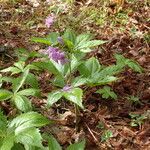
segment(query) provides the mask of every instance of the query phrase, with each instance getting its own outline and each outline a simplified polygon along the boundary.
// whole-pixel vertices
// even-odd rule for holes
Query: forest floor
[[[95,88],[86,91],[83,102],[86,109],[80,113],[78,126],[78,130],[76,133],[75,122],[74,108],[67,103],[63,102],[52,107],[46,112],[42,103],[46,100],[34,99],[32,101],[37,111],[40,112],[51,119],[59,121],[55,127],[47,127],[43,129],[53,134],[61,145],[65,147],[70,143],[82,137],[86,137],[86,149],[89,150],[112,149],[119,150],[123,149],[130,150],[146,150],[150,149],[150,46],[150,36],[149,32],[150,14],[150,5],[147,0],[126,1],[121,10],[117,12],[115,4],[114,6],[109,3],[99,2],[96,0],[93,2],[86,3],[78,0],[75,4],[68,4],[57,1],[51,3],[41,2],[37,6],[25,1],[0,2],[0,47],[5,46],[5,48],[0,50],[0,69],[9,66],[15,62],[14,49],[19,48],[25,48],[31,51],[34,50],[38,51],[44,48],[39,44],[35,44],[30,41],[31,37],[42,37],[53,31],[63,31],[66,27],[74,29],[78,33],[89,31],[95,35],[96,39],[107,40],[108,42],[89,55],[96,56],[102,65],[110,65],[114,63],[113,54],[120,53],[126,57],[137,61],[143,68],[144,72],[140,74],[134,72],[127,68],[126,70],[119,75],[120,80],[110,85],[118,96],[118,100],[106,100],[99,96],[95,92]],[[59,16],[56,24],[49,29],[45,27],[44,20],[54,9],[57,5],[59,12]],[[49,92],[50,87],[46,84],[49,79],[46,75],[44,71],[40,78],[40,83],[43,93]],[[8,115],[12,109],[7,104],[6,111]],[[107,139],[101,142],[101,137],[103,136]],[[64,9],[62,13],[60,9]]]

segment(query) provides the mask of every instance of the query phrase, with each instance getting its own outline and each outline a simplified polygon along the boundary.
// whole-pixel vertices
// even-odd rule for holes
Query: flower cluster
[[[45,25],[49,28],[54,22],[55,17],[54,17],[53,13],[52,15],[48,16],[45,21]]]
[[[46,49],[46,54],[48,54],[48,57],[58,63],[59,63],[63,64],[67,62],[67,60],[65,56],[65,53],[60,51],[58,48],[56,48],[49,46],[47,50]]]

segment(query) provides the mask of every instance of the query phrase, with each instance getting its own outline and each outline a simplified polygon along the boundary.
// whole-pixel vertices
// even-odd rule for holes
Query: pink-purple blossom
[[[49,16],[45,19],[45,25],[49,28],[54,22],[54,15],[53,14]]]
[[[63,87],[62,91],[66,92],[71,90],[72,88],[72,86],[67,85]]]
[[[48,57],[58,63],[59,63],[63,64],[67,62],[67,60],[64,52],[61,51],[57,48],[49,46],[45,53],[48,54]]]
[[[63,38],[59,36],[57,39],[60,44],[64,44]]]

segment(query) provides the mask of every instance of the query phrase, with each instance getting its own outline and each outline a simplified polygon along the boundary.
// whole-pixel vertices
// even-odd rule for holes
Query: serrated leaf
[[[67,146],[67,150],[84,150],[85,148],[85,140],[82,141],[74,144],[73,144],[68,147]]]
[[[50,61],[46,62],[37,62],[33,63],[34,65],[42,69],[49,71],[49,72],[57,75],[58,73],[59,75],[59,72],[52,62]]]
[[[63,77],[59,75],[56,75],[58,76],[54,76],[56,77],[50,81],[54,84],[53,85],[63,88],[62,87],[66,86],[65,85],[65,81]]]
[[[27,65],[24,69],[35,70],[38,70],[36,71],[40,70],[40,68],[32,64]]]
[[[6,72],[12,72],[12,76],[13,74],[17,74],[21,72],[21,70],[16,67],[9,67],[0,71],[1,72],[5,73]]]
[[[0,110],[0,135],[1,137],[5,136],[7,127],[7,119],[5,115],[3,115],[3,114]]]
[[[15,118],[11,121],[8,127],[8,131],[10,130],[11,132],[12,128],[15,132],[15,134],[16,136],[20,134],[21,133],[25,132],[25,131],[30,129],[34,127],[41,127],[50,123],[52,123],[49,120],[40,114],[36,112],[30,112],[22,114]]]
[[[0,149],[1,150],[11,150],[12,146],[13,148],[15,138],[14,135],[8,135],[10,136],[6,136],[3,140],[2,145],[1,144],[0,146],[1,146]]]
[[[40,90],[39,89],[29,88],[30,89],[25,89],[20,91],[17,93],[18,95],[29,96],[39,96],[40,94]]]
[[[82,34],[78,36],[75,43],[75,48],[73,49],[77,50],[81,50],[80,51],[85,53],[93,51],[91,49],[91,47],[92,47],[100,45],[106,43],[106,41],[98,40],[91,40],[91,35],[89,34]]]
[[[63,96],[68,100],[76,104],[83,109],[84,108],[82,104],[82,99],[83,93],[82,89],[78,88],[74,88],[66,92],[64,92]]]
[[[104,86],[103,89],[100,89],[95,92],[101,94],[102,94],[102,98],[106,98],[106,99],[110,98],[117,99],[117,95],[113,92],[111,88],[107,86]]]
[[[22,71],[23,71],[25,64],[25,62],[21,61],[14,63],[14,66],[21,70]]]
[[[21,88],[25,81],[29,73],[29,69],[25,70],[25,71],[21,76],[21,77],[16,79],[16,80],[13,81],[13,92],[15,93]]]
[[[91,76],[100,71],[101,66],[100,66],[99,62],[96,58],[92,57],[91,58],[81,65],[80,65],[78,69],[80,72],[80,74],[86,77]]]
[[[49,150],[62,150],[61,146],[59,144],[55,138],[51,135],[50,135],[45,138],[48,140],[48,144]]]
[[[72,82],[72,86],[74,87],[78,87],[87,83],[87,79],[82,77],[83,76],[79,76],[79,77],[74,78]]]
[[[39,129],[33,128],[28,129],[30,130],[26,130],[26,131],[21,133],[16,136],[16,141],[17,143],[21,143],[26,147],[28,147],[28,145],[32,146],[43,147],[42,144],[42,139],[41,135],[39,131]]]
[[[0,89],[0,101],[3,101],[11,98],[13,94],[13,93],[9,91],[4,89]]]
[[[141,73],[143,72],[142,67],[136,62],[132,60],[128,60],[127,62],[126,60],[126,64],[132,69],[133,69],[133,71]]]
[[[54,91],[56,92],[49,93],[48,96],[48,100],[47,105],[50,106],[51,106],[59,100],[63,95],[64,94],[60,91]]]
[[[27,75],[27,77],[25,83],[29,85],[33,88],[38,89],[39,87],[39,86],[37,78],[34,74],[30,73]]]
[[[131,59],[128,59],[121,55],[117,54],[115,54],[115,58],[117,59],[117,65],[122,65],[124,68],[125,65],[129,65],[127,66],[130,67],[132,69],[134,69],[132,70],[140,73],[144,72],[143,71],[143,70],[141,66],[135,61]]]
[[[32,108],[30,100],[26,97],[22,95],[22,96],[15,94],[13,98],[13,100],[17,108],[23,112],[28,112],[32,110]]]

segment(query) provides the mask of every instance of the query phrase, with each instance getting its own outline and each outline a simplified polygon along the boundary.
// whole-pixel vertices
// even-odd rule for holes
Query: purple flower
[[[65,53],[60,51],[58,48],[56,48],[49,46],[46,52],[47,55],[48,53],[49,58],[53,60],[58,63],[61,62],[59,63],[63,64],[67,62],[66,56],[65,58]]]
[[[58,37],[57,39],[60,44],[64,44],[63,38],[62,37]]]
[[[62,91],[66,92],[71,90],[72,88],[73,87],[67,85],[63,87]]]
[[[45,19],[45,24],[48,28],[53,24],[54,20],[54,15],[53,14],[49,16]]]

